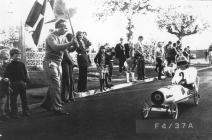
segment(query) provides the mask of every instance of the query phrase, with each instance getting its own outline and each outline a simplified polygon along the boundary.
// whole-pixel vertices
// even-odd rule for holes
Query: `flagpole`
[[[22,18],[21,17],[20,22],[19,37],[19,49],[21,50],[22,54],[22,63],[23,61],[26,65],[26,54],[25,43],[25,39],[24,35],[23,26]]]
[[[72,25],[70,15],[68,10],[67,9],[68,13],[68,17],[71,28],[73,36],[75,36],[74,30]]]

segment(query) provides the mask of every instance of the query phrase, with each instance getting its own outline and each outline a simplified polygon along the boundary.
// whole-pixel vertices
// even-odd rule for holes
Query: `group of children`
[[[0,55],[0,58],[2,62],[2,64],[0,67],[1,71],[0,80],[0,120],[5,120],[10,118],[18,118],[18,109],[17,100],[19,94],[20,96],[22,107],[22,114],[24,117],[29,116],[29,110],[27,102],[26,91],[26,84],[29,80],[29,78],[27,70],[24,63],[22,62],[21,61],[21,52],[19,49],[15,48],[11,49],[8,55]]]
[[[99,71],[100,85],[100,91],[102,92],[104,89],[104,84],[106,87],[110,87],[108,83],[108,78],[109,76],[111,81],[112,72],[109,72],[109,70],[112,71],[112,59],[114,55],[115,57],[115,52],[111,52],[106,44],[102,46],[100,46],[99,51],[96,56],[94,60],[95,64],[96,62],[98,73]],[[164,52],[160,50],[163,50],[163,47],[161,46],[156,49],[156,70],[159,74],[158,75],[158,79],[161,80],[161,74],[171,77],[175,75],[174,74],[177,68],[177,66],[176,62],[184,60],[188,62],[189,62],[189,60],[188,56],[186,57],[182,51],[176,52],[176,54],[174,60],[175,62],[170,62],[167,60],[164,61],[162,58]],[[137,55],[135,53],[134,56],[127,58],[125,62],[124,63],[124,68],[126,75],[126,81],[127,83],[130,82],[130,74],[131,76],[131,80],[132,82],[136,81],[135,76],[135,70],[138,59]],[[159,45],[160,46],[160,42]]]

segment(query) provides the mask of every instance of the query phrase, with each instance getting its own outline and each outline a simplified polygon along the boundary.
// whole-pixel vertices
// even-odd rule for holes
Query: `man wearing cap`
[[[61,65],[63,55],[66,49],[67,49],[71,51],[75,50],[78,46],[76,39],[74,38],[69,42],[66,40],[65,35],[67,31],[66,21],[62,19],[59,19],[55,24],[55,28],[56,30],[48,35],[46,39],[46,51],[44,59],[43,66],[44,70],[45,70],[48,82],[49,85],[47,95],[42,105],[40,106],[49,111],[53,110],[52,111],[56,114],[54,115],[67,115],[70,113],[65,112],[62,107],[61,94],[61,72],[62,74]]]

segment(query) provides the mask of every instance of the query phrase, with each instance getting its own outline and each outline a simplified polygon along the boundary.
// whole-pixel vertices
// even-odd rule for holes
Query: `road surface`
[[[11,140],[79,140],[112,140],[116,139],[125,140],[131,140],[136,139],[141,140],[145,139],[150,140],[167,140],[171,139],[182,140],[186,139],[195,140],[211,140],[212,138],[212,95],[211,91],[212,85],[212,68],[204,70],[199,71],[200,81],[200,87],[199,92],[201,96],[200,102],[198,106],[194,106],[192,99],[184,103],[180,103],[179,106],[180,115],[178,121],[173,121],[167,114],[163,113],[151,114],[149,120],[143,120],[140,114],[141,105],[149,96],[152,92],[160,87],[170,83],[170,79],[166,79],[161,81],[156,81],[149,83],[145,83],[121,89],[100,95],[92,96],[79,99],[75,102],[66,105],[65,109],[72,114],[69,116],[53,116],[51,112],[47,112],[40,108],[31,110],[31,118],[23,118],[16,120],[10,120],[0,124],[0,139]],[[136,132],[138,125],[144,128],[148,125],[154,125],[158,122],[159,124],[164,123],[167,125],[171,122],[180,124],[185,122],[187,125],[191,124],[193,128],[173,128],[172,131],[166,129],[161,131],[153,130],[145,130]]]

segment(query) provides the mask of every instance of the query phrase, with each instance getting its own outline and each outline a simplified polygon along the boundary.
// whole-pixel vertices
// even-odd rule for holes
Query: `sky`
[[[92,47],[98,48],[98,44],[104,44],[108,42],[112,47],[118,42],[120,37],[126,38],[126,27],[127,23],[126,18],[118,14],[111,17],[104,21],[97,21],[93,14],[96,10],[96,4],[100,3],[104,0],[67,0],[67,5],[71,5],[72,7],[77,8],[77,12],[71,19],[73,27],[75,32],[79,30],[88,32],[88,39],[93,43]],[[24,23],[31,8],[35,0],[0,0],[1,9],[0,10],[0,16],[2,19],[0,25],[0,29],[6,29],[10,26],[18,26]],[[164,41],[165,43],[170,40],[174,42],[178,39],[174,35],[170,35],[165,31],[160,31],[155,23],[155,16],[151,14],[146,15],[142,15],[136,16],[134,22],[135,26],[134,33],[134,42],[136,42],[138,36],[143,34],[144,38],[144,42],[148,43],[151,40]],[[212,14],[210,14],[212,11],[212,1],[185,0],[163,0],[163,2],[160,0],[152,0],[153,6],[160,6],[164,8],[170,5],[190,5],[194,7],[193,12],[197,14],[207,21],[212,25]],[[212,36],[212,28],[202,33],[187,37],[183,39],[183,44],[187,46],[188,44],[193,50],[198,49],[204,49],[208,47],[212,42],[211,36]],[[54,27],[54,23],[50,24],[44,24],[43,30],[40,41],[41,43],[45,38],[49,29]],[[25,32],[26,44],[29,46],[35,47],[32,41],[31,35],[29,31],[34,29],[29,29]],[[53,14],[49,5],[48,4],[45,16],[45,20],[48,21],[54,18]],[[42,3],[43,0],[37,0]]]

